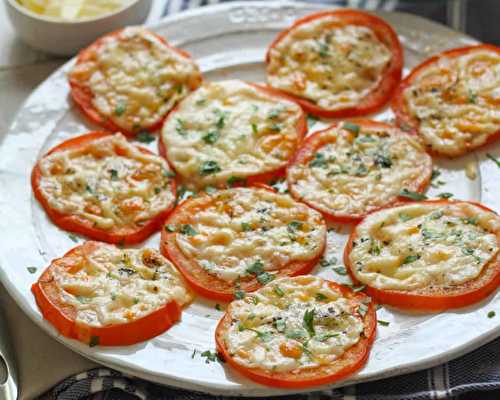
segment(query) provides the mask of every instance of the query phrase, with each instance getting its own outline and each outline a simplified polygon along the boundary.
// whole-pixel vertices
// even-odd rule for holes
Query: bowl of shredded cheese
[[[152,0],[5,0],[9,17],[20,38],[34,48],[53,54],[68,56],[74,54],[104,34],[128,25],[135,25],[144,22],[150,11]]]

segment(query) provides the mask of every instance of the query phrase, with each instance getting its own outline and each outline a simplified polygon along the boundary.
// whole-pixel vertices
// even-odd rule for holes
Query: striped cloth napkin
[[[471,400],[500,400],[500,338],[475,351],[455,360],[437,367],[410,374],[338,389],[272,398],[276,400],[415,400],[460,399],[464,396]],[[242,397],[234,397],[212,396],[158,385],[106,368],[97,368],[68,378],[39,398],[39,400],[150,400],[242,400]],[[336,0],[327,4],[357,8],[408,11],[410,6],[408,2],[393,0]],[[162,16],[202,6],[221,3],[231,0],[166,0],[163,7]],[[445,2],[441,0],[430,2],[426,2],[431,11],[441,8]],[[312,3],[325,3],[325,0],[307,0]],[[433,19],[441,19],[436,14]],[[413,0],[413,8],[417,1]]]

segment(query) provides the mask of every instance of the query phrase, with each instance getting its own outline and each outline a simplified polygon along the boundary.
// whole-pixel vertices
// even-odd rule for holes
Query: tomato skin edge
[[[104,327],[94,327],[78,323],[62,312],[60,308],[65,303],[59,304],[59,300],[54,293],[58,291],[51,269],[54,262],[61,259],[56,259],[51,264],[42,274],[38,280],[32,285],[31,289],[41,313],[46,320],[63,336],[88,344],[96,337],[99,338],[97,344],[105,346],[121,346],[135,344],[155,337],[167,330],[181,318],[181,307],[173,300],[167,303],[159,309],[136,320],[125,324],[117,324]],[[63,258],[71,255],[82,246],[77,246],[66,253]],[[70,305],[71,312],[77,312]],[[66,305],[66,312],[69,307]]]
[[[413,82],[417,74],[429,66],[438,62],[441,58],[449,56],[458,56],[480,49],[484,49],[494,51],[500,54],[500,48],[493,45],[485,44],[476,45],[457,48],[447,50],[432,56],[421,63],[411,70],[409,74],[402,80],[396,89],[390,103],[391,109],[395,115],[395,124],[401,128],[405,127],[411,133],[419,136],[419,131],[420,123],[414,119],[410,117],[406,110],[404,98],[404,92]],[[462,156],[473,150],[483,148],[500,139],[500,130],[490,135],[483,144],[476,146],[468,146],[460,152],[453,154],[448,154],[437,151],[426,145],[427,152],[434,157],[457,158]]]
[[[41,178],[41,173],[39,165],[40,158],[33,168],[31,175],[31,184],[34,196],[40,204],[52,222],[61,229],[83,235],[96,240],[114,244],[136,244],[143,241],[160,229],[165,218],[170,214],[174,207],[174,201],[170,206],[155,217],[137,229],[130,230],[123,232],[116,232],[108,231],[94,227],[91,222],[72,214],[65,214],[57,211],[51,207],[48,201],[41,192],[39,185]],[[112,133],[99,131],[95,131],[66,140],[53,148],[43,155],[42,158],[55,152],[77,147],[82,144],[101,138],[114,135]],[[176,189],[176,180],[170,179],[170,189],[175,197]],[[147,154],[154,154],[148,150],[139,146],[135,146],[143,152]]]
[[[360,105],[336,110],[329,110],[318,106],[312,102],[306,99],[277,88],[274,89],[293,97],[301,106],[308,113],[318,117],[327,118],[347,118],[367,115],[375,112],[379,110],[389,102],[395,91],[402,77],[403,63],[403,49],[396,33],[392,27],[382,19],[378,17],[362,11],[350,9],[340,9],[332,11],[322,11],[308,15],[298,19],[290,26],[278,34],[269,47],[266,53],[266,65],[269,65],[271,50],[287,35],[294,29],[303,24],[322,17],[332,15],[349,20],[354,20],[353,24],[367,26],[371,28],[377,28],[375,33],[381,41],[386,42],[381,39],[389,39],[392,58],[390,63],[378,87],[362,100]]]
[[[252,185],[256,183],[266,183],[274,179],[284,178],[287,167],[289,163],[288,161],[286,164],[276,170],[264,172],[240,178],[245,179],[247,185]],[[297,104],[296,99],[273,88],[245,81],[240,81],[259,90],[271,96]],[[304,139],[307,133],[308,128],[306,115],[301,108],[301,113],[296,125],[297,140],[295,153],[297,151]],[[176,171],[178,177],[181,179],[174,166],[174,163],[169,159],[165,144],[163,140],[163,133],[160,131],[158,143],[158,150],[160,155],[166,159],[172,170]],[[173,117],[183,101],[196,92],[192,92],[174,106],[167,115],[163,123],[164,126],[169,119]],[[221,187],[227,187],[227,185],[221,185]],[[237,184],[233,187],[241,186]]]
[[[120,132],[129,137],[134,137],[140,132],[153,132],[160,128],[166,116],[166,114],[148,127],[144,127],[137,131],[132,131],[119,126],[109,118],[102,115],[99,112],[92,104],[93,95],[89,88],[72,79],[70,74],[68,79],[70,87],[70,96],[83,114],[91,121],[112,132]],[[99,38],[87,47],[80,51],[77,57],[76,64],[85,61],[89,53],[95,48],[99,48],[102,44],[103,40],[109,37],[118,37],[126,28],[122,28],[107,34]],[[192,60],[192,58],[188,52],[170,45],[165,38],[151,31],[146,31],[163,43],[166,47],[187,59]],[[200,74],[200,80],[198,83],[198,87],[202,84],[202,79]]]
[[[167,232],[165,228],[161,230],[160,251],[166,258],[170,260],[183,276],[184,278],[197,293],[207,298],[227,302],[234,300],[234,292],[239,289],[232,283],[224,281],[206,272],[193,260],[185,256],[177,244],[175,238],[176,232]],[[277,271],[277,277],[303,275],[309,273],[319,261],[325,251],[326,245],[326,225],[322,245],[316,257],[308,261],[300,262],[294,262],[285,266]],[[198,203],[211,197],[205,194],[199,197],[187,199],[177,206],[174,212],[169,215],[164,224],[165,227],[170,224],[177,225],[176,219],[184,220],[190,214],[190,207],[196,209]],[[250,280],[241,282],[241,290],[247,292],[252,292],[258,289],[262,286],[255,277]],[[275,192],[273,188],[258,183],[254,185],[255,188]],[[192,271],[204,278],[206,278],[204,282],[200,282],[193,276]],[[323,224],[326,224],[323,219]]]
[[[377,320],[374,302],[368,303],[368,310],[363,318],[364,322],[364,334],[357,343],[346,351],[338,361],[341,361],[353,354],[355,359],[352,363],[331,375],[320,375],[321,367],[317,368],[319,376],[307,379],[300,379],[301,374],[283,373],[274,373],[255,368],[253,369],[245,367],[237,363],[230,355],[225,347],[223,338],[226,327],[230,322],[229,308],[217,325],[215,333],[216,348],[218,352],[227,363],[238,372],[244,376],[258,383],[271,387],[289,389],[298,389],[334,383],[348,377],[362,368],[366,363],[368,359],[370,351],[376,336]],[[367,298],[363,293],[354,293],[351,289],[333,282],[329,282],[330,286],[340,290],[344,295],[348,293],[356,299]]]
[[[354,215],[350,214],[335,214],[324,211],[307,200],[301,198],[299,194],[293,189],[294,186],[288,170],[291,167],[296,164],[302,163],[307,154],[315,152],[318,148],[324,144],[321,140],[321,135],[337,127],[337,126],[343,122],[339,121],[319,131],[313,133],[304,140],[301,146],[290,161],[287,170],[286,178],[289,191],[292,197],[298,201],[305,203],[310,207],[321,213],[328,222],[346,224],[355,224],[359,222],[368,215],[373,212],[405,202],[410,201],[402,197],[398,197],[384,205],[363,214]],[[418,193],[424,193],[430,183],[432,175],[432,159],[429,158],[430,163],[425,173],[425,179],[416,187],[409,188]],[[353,119],[352,122],[364,126],[376,126],[389,129],[400,129],[396,126],[377,121],[365,119]],[[401,130],[401,134],[410,134]]]
[[[353,267],[349,257],[353,247],[353,243],[357,237],[355,227],[351,233],[344,249],[343,257],[343,261],[349,275],[354,284],[366,286],[364,291],[377,303],[388,305],[402,309],[420,312],[429,312],[434,313],[450,309],[454,309],[468,306],[477,303],[491,294],[500,286],[500,257],[498,256],[484,267],[480,275],[470,282],[476,282],[488,272],[492,270],[493,276],[483,285],[471,290],[449,296],[440,296],[423,293],[414,293],[395,290],[388,290],[378,289],[359,281],[353,273]],[[409,203],[440,204],[468,203],[479,207],[485,210],[496,214],[496,212],[481,204],[476,202],[470,201],[433,199],[420,202],[405,202],[397,205],[404,205]]]

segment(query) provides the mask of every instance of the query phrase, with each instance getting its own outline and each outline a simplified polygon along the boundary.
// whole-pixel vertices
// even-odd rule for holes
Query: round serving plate
[[[0,264],[0,277],[8,291],[30,318],[60,342],[86,357],[130,374],[168,385],[217,394],[263,396],[292,393],[286,390],[267,388],[245,379],[225,365],[217,362],[208,362],[199,354],[206,350],[214,350],[214,330],[222,312],[215,309],[215,303],[199,298],[184,311],[181,321],[168,331],[152,340],[128,347],[93,347],[62,337],[42,318],[29,288],[51,261],[85,239],[60,230],[51,223],[32,195],[30,184],[30,171],[38,157],[57,143],[95,128],[81,116],[68,97],[69,91],[66,75],[74,61],[70,61],[36,89],[20,110],[5,137],[0,152]],[[277,33],[299,17],[326,8],[318,5],[277,2],[245,2],[206,7],[169,17],[151,28],[174,44],[190,52],[200,65],[206,80],[237,78],[258,82],[265,81],[264,55],[267,47]],[[434,366],[471,350],[500,335],[500,318],[488,318],[486,313],[495,309],[500,316],[500,293],[473,307],[431,315],[410,314],[387,308],[378,309],[379,318],[389,322],[389,326],[379,326],[377,338],[367,365],[357,374],[331,387],[383,378]],[[455,198],[480,201],[495,210],[500,211],[500,197],[498,193],[499,169],[482,150],[456,160],[435,160],[436,167],[442,172],[439,179],[443,183],[430,188],[428,194],[431,198],[441,192],[452,192]],[[407,14],[380,12],[381,16],[395,28],[405,48],[405,63],[406,71],[433,53],[449,48],[475,43],[471,38],[424,19]],[[338,225],[329,230],[327,259],[340,262],[344,244],[351,228]],[[331,267],[316,266],[315,274],[343,283],[349,282],[346,277],[336,274]],[[464,166],[477,167],[477,177],[469,180],[464,171]],[[390,120],[393,116],[388,109],[373,117],[380,120]],[[159,246],[159,233],[142,245]],[[487,152],[500,157],[500,145],[488,147]],[[325,126],[325,122],[316,122],[312,131]],[[26,267],[38,267],[35,274],[30,273]],[[150,143],[151,148],[156,151],[156,143]]]

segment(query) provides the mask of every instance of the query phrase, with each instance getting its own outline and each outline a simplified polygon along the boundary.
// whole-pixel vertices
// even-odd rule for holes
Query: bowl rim
[[[132,7],[138,3],[146,0],[130,0],[131,2],[120,8],[110,13],[107,13],[103,15],[90,18],[81,19],[73,21],[69,21],[61,19],[54,17],[45,16],[34,12],[28,9],[19,3],[18,0],[5,0],[8,4],[14,8],[19,12],[30,18],[45,22],[48,22],[63,25],[75,25],[98,21],[103,19],[112,17]]]

